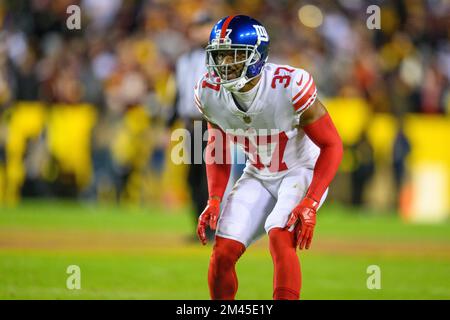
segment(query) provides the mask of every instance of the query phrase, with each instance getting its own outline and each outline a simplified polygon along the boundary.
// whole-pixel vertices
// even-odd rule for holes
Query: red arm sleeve
[[[334,177],[341,161],[343,153],[343,148],[342,141],[328,113],[317,120],[316,121],[304,127],[303,128],[308,137],[320,148],[320,154],[315,165],[312,180],[306,196],[320,203],[322,196]]]
[[[229,179],[231,168],[229,145],[225,132],[219,128],[215,128],[208,122],[208,142],[205,153],[206,171],[207,175],[209,196],[210,198],[215,196],[222,198],[226,188]]]

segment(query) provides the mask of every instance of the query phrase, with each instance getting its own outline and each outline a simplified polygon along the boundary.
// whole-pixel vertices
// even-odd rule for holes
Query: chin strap
[[[242,89],[250,80],[247,80],[245,76],[244,77],[228,83],[224,83],[223,85],[225,89],[232,92],[236,92]]]

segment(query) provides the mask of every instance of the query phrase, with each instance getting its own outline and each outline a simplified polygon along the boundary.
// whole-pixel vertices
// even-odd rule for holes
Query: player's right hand
[[[218,218],[220,213],[220,202],[221,202],[220,198],[210,198],[205,209],[199,217],[198,222],[197,231],[197,235],[204,246],[207,242],[206,235],[206,227],[208,224],[211,230],[215,230],[217,225]]]

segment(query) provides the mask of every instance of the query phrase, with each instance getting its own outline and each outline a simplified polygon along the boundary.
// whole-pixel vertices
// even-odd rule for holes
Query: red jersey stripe
[[[310,98],[311,98],[316,95],[316,89],[315,84],[313,84],[306,94],[294,104],[294,109],[297,111],[303,106],[309,102]]]
[[[313,82],[308,88],[303,91],[303,93],[299,99],[296,102],[294,98],[293,101],[294,99],[293,103],[296,104],[300,102],[301,101],[303,101],[303,103],[307,101],[311,95],[315,92],[316,88],[315,84]]]
[[[306,89],[311,85],[312,80],[312,76],[310,74],[306,85],[296,94],[292,100],[293,101],[295,101],[305,90]]]
[[[312,104],[315,100],[317,95],[315,93],[308,101],[308,102],[299,108],[295,110],[298,113],[303,111],[304,110],[308,109],[308,107],[312,105]]]

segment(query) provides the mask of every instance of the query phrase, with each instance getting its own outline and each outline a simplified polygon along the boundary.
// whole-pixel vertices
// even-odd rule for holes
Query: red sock
[[[274,285],[273,300],[298,300],[300,295],[301,281],[301,273],[299,260],[296,253],[294,238],[294,233],[282,228],[274,228],[269,232],[270,250],[274,265]]]
[[[208,275],[208,280],[211,299],[216,300],[234,300],[238,286],[238,282],[235,269],[235,264],[245,250],[245,246],[241,243],[237,241],[216,236],[212,255],[210,261]]]

